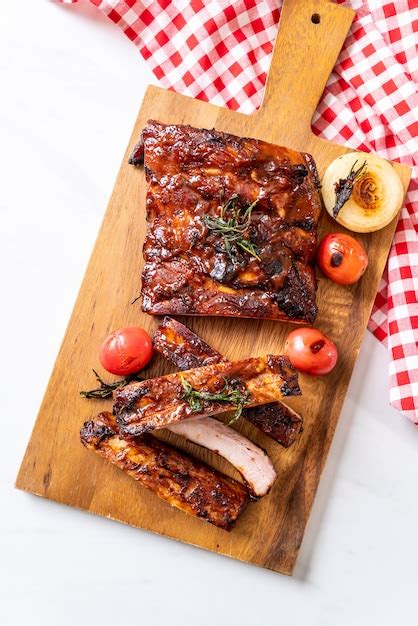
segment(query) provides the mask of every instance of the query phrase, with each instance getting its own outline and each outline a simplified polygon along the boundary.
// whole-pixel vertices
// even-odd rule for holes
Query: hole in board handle
[[[315,24],[319,24],[321,19],[319,14],[318,13],[314,13],[311,17],[311,22]]]

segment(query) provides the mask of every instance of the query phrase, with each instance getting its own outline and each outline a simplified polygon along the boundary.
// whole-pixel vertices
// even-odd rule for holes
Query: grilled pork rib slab
[[[286,396],[299,395],[298,375],[286,356],[268,356],[232,362],[219,363],[130,384],[115,391],[113,408],[122,434],[140,435],[150,430],[162,428],[185,419],[214,415],[236,409],[236,403],[227,401],[200,399],[197,407],[186,396],[186,388],[202,393],[223,393],[227,383],[239,391],[246,400],[245,406],[255,406],[268,403]]]
[[[101,414],[93,420],[86,422],[80,432],[81,441],[86,447],[91,449],[121,469],[139,483],[173,506],[189,514],[207,521],[220,528],[230,530],[247,504],[249,499],[246,487],[218,472],[212,468],[150,435],[146,435],[142,438],[126,439],[117,433],[117,426],[114,416],[109,412]]]
[[[227,361],[224,357],[205,342],[196,334],[183,324],[176,320],[167,316],[158,327],[153,338],[154,349],[161,354],[181,370],[202,366],[212,363]],[[242,416],[267,435],[286,448],[290,447],[303,429],[303,418],[285,404],[279,401],[274,403],[264,405],[250,409],[244,409]]]
[[[260,141],[216,131],[150,121],[144,129],[140,143],[136,147],[129,162],[138,165],[144,159],[148,188],[146,206],[148,226],[143,252],[145,263],[142,279],[142,309],[150,314],[209,315],[287,320],[295,322],[313,322],[317,314],[313,262],[317,238],[316,230],[321,208],[316,167],[310,155]],[[241,235],[233,230],[225,235],[225,222],[237,226],[238,221]],[[253,205],[248,218],[247,208]]]

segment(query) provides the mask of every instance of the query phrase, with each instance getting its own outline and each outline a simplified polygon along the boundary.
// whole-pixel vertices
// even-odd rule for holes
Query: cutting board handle
[[[297,124],[310,131],[311,120],[330,74],[333,68],[355,15],[354,11],[325,0],[284,0],[280,20],[278,33],[274,49],[263,102],[257,115],[269,118],[271,124]]]

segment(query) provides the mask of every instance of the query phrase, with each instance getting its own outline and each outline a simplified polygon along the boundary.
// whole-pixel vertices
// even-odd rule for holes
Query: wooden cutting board
[[[339,364],[330,375],[318,379],[301,376],[302,397],[291,401],[292,406],[305,417],[305,431],[293,448],[285,450],[241,419],[236,428],[267,450],[278,472],[278,480],[268,496],[247,508],[235,529],[228,533],[173,509],[80,444],[78,431],[84,421],[109,405],[108,401],[90,401],[80,398],[79,391],[94,386],[91,367],[98,368],[98,345],[109,332],[121,326],[139,325],[153,332],[159,320],[142,313],[137,305],[130,304],[140,291],[141,252],[145,228],[145,200],[146,186],[143,171],[128,165],[128,156],[146,121],[151,118],[168,123],[184,123],[256,138],[312,153],[322,174],[328,163],[348,149],[314,136],[310,128],[311,119],[353,19],[353,12],[324,0],[285,0],[263,105],[257,113],[247,116],[154,87],[148,88],[61,348],[16,483],[17,488],[236,558],[288,574],[292,572],[323,468],[394,234],[396,220],[382,231],[358,237],[369,252],[370,266],[361,281],[352,287],[343,287],[320,278],[318,290],[319,315],[316,325],[336,341],[340,354]],[[209,318],[181,319],[230,359],[281,352],[291,325],[278,322]],[[171,435],[169,439],[232,476],[234,472],[228,464],[214,455]],[[149,371],[150,377],[171,371],[162,358],[157,358]],[[321,235],[330,230],[342,230],[324,214],[321,225]],[[409,169],[395,164],[406,190],[410,174]]]

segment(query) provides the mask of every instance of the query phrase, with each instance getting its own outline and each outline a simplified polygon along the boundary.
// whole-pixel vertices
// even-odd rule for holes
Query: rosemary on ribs
[[[130,162],[139,166],[143,158],[148,186],[146,205],[148,227],[143,250],[145,264],[142,279],[142,309],[151,314],[174,314],[209,315],[287,320],[301,323],[314,321],[317,313],[313,264],[321,205],[318,192],[318,180],[314,161],[310,155],[263,142],[216,131],[150,121],[143,130],[141,141],[136,147]]]

